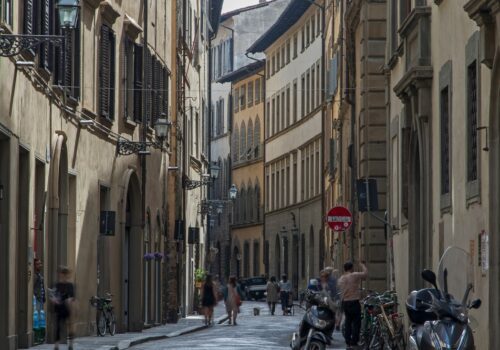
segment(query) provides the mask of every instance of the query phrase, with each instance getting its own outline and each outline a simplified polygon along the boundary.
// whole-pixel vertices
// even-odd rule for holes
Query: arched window
[[[246,150],[246,128],[244,120],[241,125],[240,131],[240,159],[241,159],[245,156]]]
[[[248,221],[253,222],[254,220],[254,194],[253,187],[251,181],[250,181],[247,188],[248,188],[247,197],[247,217]]]
[[[250,119],[248,123],[247,138],[247,149],[245,157],[245,159],[250,159],[254,157],[253,151],[254,143],[253,138],[254,140],[253,129],[253,123],[251,119]]]
[[[228,156],[228,158],[224,160],[224,165],[225,173],[223,187],[223,197],[226,198],[227,198],[228,194],[228,191],[231,186],[230,181],[231,183],[230,176],[231,172],[230,165],[230,159]]]
[[[248,241],[245,241],[244,245],[243,256],[243,262],[244,266],[243,273],[244,274],[243,277],[250,277],[250,245]]]
[[[259,221],[261,220],[261,216],[260,199],[260,187],[258,181],[255,186],[254,193],[255,191],[254,200],[254,206],[256,209],[256,220]]]
[[[239,130],[237,125],[235,125],[232,134],[232,146],[233,162],[237,162],[239,159],[239,143],[240,145],[239,136]]]
[[[246,206],[247,196],[246,189],[243,183],[242,183],[240,187],[241,189],[240,212],[240,220],[241,222],[245,222],[247,219]]]
[[[261,140],[260,121],[259,116],[257,116],[254,127],[254,136],[253,140],[254,148],[254,157],[259,157],[261,153]]]

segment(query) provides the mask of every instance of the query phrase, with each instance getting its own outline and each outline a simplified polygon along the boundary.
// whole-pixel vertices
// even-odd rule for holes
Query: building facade
[[[231,272],[230,263],[232,257],[230,227],[232,221],[234,206],[228,202],[228,192],[233,183],[238,187],[239,183],[232,181],[231,137],[233,122],[233,111],[234,107],[231,83],[227,76],[265,56],[261,52],[251,57],[246,56],[246,51],[251,44],[271,26],[290,0],[279,0],[270,2],[262,1],[258,4],[246,7],[222,14],[215,38],[212,41],[211,53],[212,101],[211,136],[210,143],[211,160],[219,165],[221,169],[221,175],[213,188],[210,198],[216,201],[222,201],[226,203],[219,206],[220,213],[215,212],[210,219],[210,240],[213,244],[215,255],[210,267],[213,273],[227,280]]]
[[[390,3],[388,7],[388,38],[386,54],[387,78],[387,100],[389,179],[390,193],[389,218],[394,226],[395,275],[396,289],[403,295],[424,285],[419,272],[424,268],[436,268],[440,258],[448,246],[458,246],[471,254],[470,268],[474,286],[472,298],[481,298],[484,305],[489,305],[490,311],[471,311],[472,315],[484,326],[478,329],[475,338],[477,348],[494,349],[499,341],[487,331],[498,324],[498,291],[493,291],[498,282],[498,245],[495,232],[497,212],[489,206],[495,203],[496,168],[498,153],[495,124],[498,117],[498,74],[495,82],[495,57],[492,52],[499,43],[491,36],[495,10],[498,16],[498,6],[474,1],[417,1],[402,4]],[[483,6],[481,11],[491,20],[485,28],[476,7]]]
[[[322,179],[321,167],[323,154],[322,139],[322,42],[321,37],[323,17],[320,9],[307,1],[291,1],[282,14],[268,31],[249,48],[249,52],[266,52],[266,97],[264,129],[265,145],[264,171],[265,183],[265,234],[264,261],[266,275],[279,277],[285,273],[291,281],[295,292],[299,288],[304,288],[310,278],[317,276],[323,266]]]
[[[264,272],[263,265],[263,249],[264,245],[263,234],[263,141],[264,143],[262,120],[264,113],[265,86],[264,77],[264,61],[256,61],[228,75],[223,79],[232,82],[233,110],[233,124],[231,138],[232,181],[238,187],[238,194],[233,204],[231,226],[231,254],[230,267],[232,275],[243,277],[259,276]]]
[[[168,196],[165,183],[169,164],[169,137],[161,146],[151,147],[147,156],[137,154],[136,141],[157,142],[153,128],[156,121],[167,116],[170,105],[171,58],[170,33],[171,11],[165,4],[155,3],[143,10],[144,2],[98,1],[87,0],[80,3],[80,12],[76,29],[66,32],[66,48],[62,49],[46,44],[10,57],[0,57],[1,92],[0,104],[0,232],[2,252],[0,278],[0,342],[5,349],[28,347],[33,344],[33,258],[40,258],[44,264],[45,286],[51,286],[56,282],[58,265],[67,265],[72,271],[72,280],[76,285],[80,306],[75,325],[77,335],[95,333],[95,310],[87,302],[91,296],[112,292],[119,331],[138,331],[146,325],[163,322],[162,303],[162,275],[166,262],[163,243],[166,237],[166,204]],[[63,33],[57,24],[57,15],[52,1],[39,2],[40,6],[35,6],[33,1],[1,2],[1,26],[6,32],[43,35]],[[48,341],[53,340],[52,314],[48,313]],[[114,225],[106,224],[106,219],[113,217]]]

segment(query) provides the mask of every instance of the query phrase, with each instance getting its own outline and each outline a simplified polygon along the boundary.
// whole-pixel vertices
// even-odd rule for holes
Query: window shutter
[[[24,3],[24,33],[27,34],[34,34],[33,28],[34,18],[34,0],[25,0]]]
[[[124,92],[123,95],[123,112],[124,110],[123,118],[127,120],[130,113],[129,108],[129,84],[131,77],[129,69],[129,57],[131,54],[132,44],[131,40],[125,36],[123,44],[124,49],[122,57],[122,66],[124,70],[123,80],[122,84],[122,88]]]
[[[133,115],[135,121],[141,121],[143,112],[142,109],[143,77],[142,78],[143,70],[143,46],[138,44],[134,44],[134,108]]]
[[[116,38],[115,33],[111,30],[109,30],[109,57],[110,55],[109,72],[110,75],[109,80],[109,118],[114,121],[115,107],[115,73],[116,61],[115,48]]]
[[[338,54],[335,54],[333,58],[330,62],[329,78],[328,85],[328,94],[330,99],[332,99],[336,92],[337,88],[337,83],[338,85],[337,78],[337,62]]]
[[[233,63],[234,65],[233,58],[233,39],[232,37],[229,41],[228,45],[229,57],[229,72],[232,72],[233,70]]]
[[[110,52],[109,33],[109,28],[103,24],[101,27],[100,56],[99,67],[99,114],[105,118],[109,118],[109,89],[110,85],[109,78],[110,74],[109,59]]]
[[[42,12],[41,35],[49,35],[50,33],[51,9],[50,5],[51,1],[47,0],[43,0],[42,7]],[[40,47],[40,58],[39,62],[41,68],[49,70],[49,43],[43,43]]]
[[[150,50],[146,48],[146,52],[145,73],[145,91],[146,95],[145,102],[146,100],[145,110],[147,123],[149,124],[151,120],[152,106],[152,77],[153,73],[152,62],[152,56]]]
[[[53,60],[54,66],[54,82],[56,85],[63,86],[64,84],[64,54],[66,45],[64,42],[62,46],[55,47]],[[63,35],[59,25],[59,21],[54,21],[55,25],[55,35]]]
[[[336,140],[334,139],[330,139],[330,144],[329,170],[330,175],[333,175],[336,169]]]

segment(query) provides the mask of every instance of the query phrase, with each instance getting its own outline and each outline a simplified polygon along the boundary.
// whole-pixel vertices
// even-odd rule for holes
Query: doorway
[[[9,273],[11,266],[9,263],[9,251],[10,235],[9,230],[10,226],[9,219],[9,212],[10,208],[9,203],[10,187],[10,151],[9,138],[0,133],[0,281],[9,281]],[[9,301],[10,297],[9,288],[9,283],[0,283],[0,344],[9,344],[8,332],[9,316]]]

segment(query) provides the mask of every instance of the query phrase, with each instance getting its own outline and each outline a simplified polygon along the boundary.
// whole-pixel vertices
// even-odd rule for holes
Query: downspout
[[[148,42],[148,4],[147,0],[143,0],[144,23],[143,34],[144,41],[143,52],[143,70],[142,72],[143,76],[142,80],[145,87],[142,96],[142,107],[143,111],[142,122],[142,142],[147,142],[147,130],[148,126],[147,124],[148,120],[147,116],[148,110],[146,105],[149,94],[148,88],[146,85],[146,74]],[[145,233],[144,231],[146,227],[145,225],[146,201],[146,184],[147,168],[146,170],[147,162],[147,155],[143,154],[141,157],[142,182],[141,187],[141,207],[142,211],[141,216],[142,220],[143,238],[144,240]],[[144,322],[147,323],[147,305],[142,305],[142,310],[144,313]],[[145,301],[148,295],[144,295],[142,299]],[[142,276],[143,283],[146,276]],[[141,289],[145,292],[145,286]],[[141,271],[145,270],[143,265]]]
[[[207,154],[209,166],[210,167],[212,163],[211,145],[212,133],[212,92],[212,48],[213,32],[211,32],[208,39],[208,79],[207,86],[208,84],[207,93],[208,106],[207,125],[208,130],[207,141]],[[206,257],[208,257],[209,249],[211,241],[211,235],[210,214],[207,214],[207,233],[206,252]],[[208,191],[207,196],[209,200],[213,199],[213,190],[209,186],[207,190]],[[212,264],[210,262],[206,267],[212,268]],[[211,15],[206,17],[208,21],[211,17]],[[206,261],[208,262],[208,258]]]
[[[321,131],[321,157],[320,174],[324,174],[325,150],[325,135],[326,101],[326,89],[325,91],[326,84],[325,71],[326,60],[325,55],[326,51],[325,46],[325,35],[326,5],[326,1],[323,1],[323,4],[321,8],[322,18],[322,30],[321,37],[322,41],[321,66],[321,76],[322,80],[321,85],[322,93],[321,124],[322,122]],[[324,179],[321,179],[321,205],[322,225],[321,225],[323,233],[323,243],[325,243],[326,235],[326,228],[324,224],[326,222],[325,207],[325,183]],[[325,252],[322,253],[321,261],[324,266],[324,260]],[[320,270],[323,267],[319,266]]]

